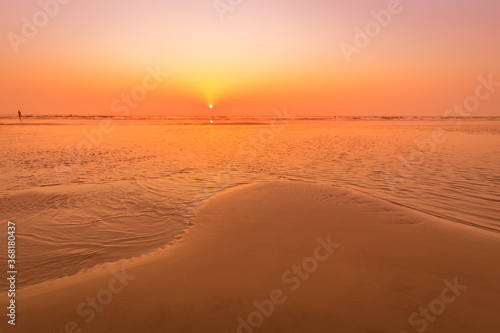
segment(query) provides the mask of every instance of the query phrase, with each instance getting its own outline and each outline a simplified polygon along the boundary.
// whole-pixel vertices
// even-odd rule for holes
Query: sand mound
[[[389,332],[491,332],[499,332],[500,326],[498,319],[500,268],[496,265],[500,244],[498,235],[447,222],[352,191],[329,186],[288,182],[250,185],[225,192],[213,198],[184,236],[173,245],[148,257],[105,266],[87,273],[22,289],[17,300],[19,311],[16,332],[85,332]]]

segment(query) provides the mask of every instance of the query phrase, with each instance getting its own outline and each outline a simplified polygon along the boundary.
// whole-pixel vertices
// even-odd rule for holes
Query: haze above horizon
[[[73,114],[127,116],[254,116],[273,115],[273,109],[287,107],[290,114],[308,116],[444,116],[451,108],[453,115],[500,116],[500,42],[500,3],[484,0],[472,2],[464,0],[453,1],[365,0],[355,1],[245,0],[234,6],[224,0],[150,1],[142,3],[130,0],[101,2],[97,1],[28,0],[3,4],[0,23],[4,44],[0,50],[2,71],[0,113],[16,115],[18,109],[30,115],[50,115]]]

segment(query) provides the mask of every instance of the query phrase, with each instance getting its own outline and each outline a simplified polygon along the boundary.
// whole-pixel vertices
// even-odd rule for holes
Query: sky
[[[388,0],[143,0],[21,0],[3,1],[0,7],[0,55],[1,85],[0,114],[17,114],[18,108],[26,115],[80,115],[181,116],[185,115],[272,116],[275,108],[286,108],[290,114],[305,116],[352,116],[361,115],[404,116],[417,115],[442,116],[451,107],[475,95],[480,77],[500,83],[500,2],[491,0]],[[478,116],[500,116],[500,86],[469,113]]]

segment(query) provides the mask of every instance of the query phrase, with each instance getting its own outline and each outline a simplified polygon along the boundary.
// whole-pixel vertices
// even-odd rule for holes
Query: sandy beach
[[[0,67],[0,272],[0,333],[478,333],[500,333],[500,167],[500,1],[421,1],[403,0],[315,1],[293,0],[261,1],[223,0],[102,1],[28,0],[3,2],[0,24],[3,40]]]
[[[293,182],[276,182],[241,186],[224,192],[212,198],[190,228],[167,248],[142,257],[97,267],[87,272],[21,289],[17,300],[19,314],[15,332],[161,332],[460,332],[498,332],[500,325],[498,320],[500,267],[494,264],[500,251],[500,239],[497,234],[435,218],[358,192],[328,185]]]

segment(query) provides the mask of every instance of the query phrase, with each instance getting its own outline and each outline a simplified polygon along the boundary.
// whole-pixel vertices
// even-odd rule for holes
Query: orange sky
[[[243,0],[233,7],[228,0],[217,0],[220,8],[230,8],[226,12],[217,11],[212,0],[85,1],[58,0],[24,0],[20,3],[2,3],[0,27],[5,37],[0,51],[2,72],[0,114],[15,114],[19,108],[26,114],[85,114],[114,115],[123,111],[124,97],[134,91],[136,97],[129,97],[129,115],[272,115],[272,108],[286,106],[290,113],[301,115],[443,115],[447,108],[474,93],[479,77],[491,75],[500,83],[500,2],[486,0],[464,1],[401,0],[399,6],[389,7],[390,1],[368,0],[347,1],[304,0]],[[390,21],[379,29],[366,47],[360,47],[348,62],[341,45],[355,46],[355,27],[363,29],[374,19],[372,11],[378,12],[393,8]],[[474,115],[500,115],[500,88],[482,103]],[[157,81],[148,80],[148,68],[170,73]],[[29,24],[38,24],[34,31],[29,29]],[[150,89],[143,87],[145,78]]]

